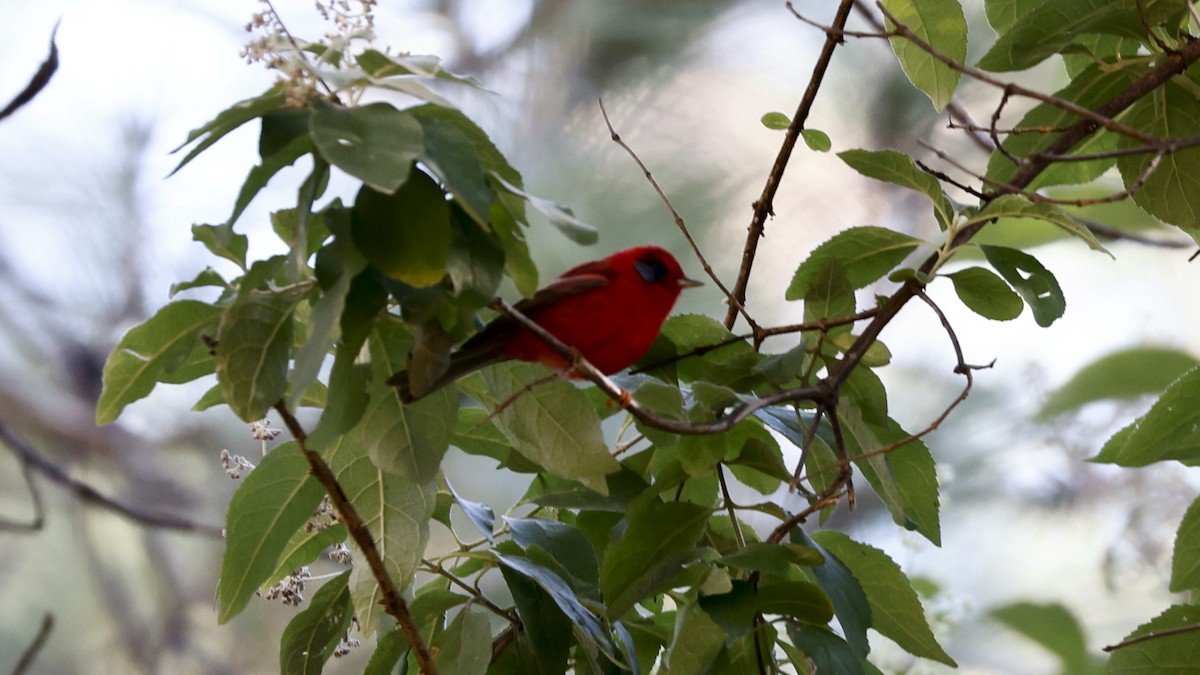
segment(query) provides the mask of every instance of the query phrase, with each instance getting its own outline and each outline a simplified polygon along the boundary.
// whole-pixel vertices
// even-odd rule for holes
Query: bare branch
[[[55,40],[60,21],[55,23],[50,40],[50,52],[26,87],[6,106],[0,112],[0,119],[6,118],[28,103],[46,87],[59,66],[58,51]]]
[[[52,614],[46,614],[43,619],[41,626],[32,643],[28,646],[13,670],[11,675],[22,675],[28,672],[34,661],[47,640],[54,626],[54,618]]]

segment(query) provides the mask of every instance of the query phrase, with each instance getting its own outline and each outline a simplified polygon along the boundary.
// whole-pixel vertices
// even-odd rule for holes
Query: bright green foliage
[[[430,85],[477,87],[473,79],[447,72],[433,57],[313,43],[305,52],[321,59],[322,85],[300,94],[283,84],[229,108],[189,135],[180,168],[234,129],[259,121],[259,154],[223,223],[193,225],[192,235],[229,273],[210,268],[171,287],[206,299],[176,299],[126,334],[107,362],[96,421],[108,423],[158,385],[216,376],[196,409],[225,405],[244,421],[313,407],[313,428],[269,452],[232,498],[216,606],[221,623],[240,612],[253,597],[341,542],[351,546],[353,566],[324,583],[281,636],[282,671],[319,673],[353,617],[376,644],[367,673],[416,672],[415,653],[384,608],[380,576],[366,561],[361,529],[314,514],[330,484],[313,477],[318,455],[363,523],[439,672],[452,674],[567,673],[727,673],[774,672],[872,674],[869,628],[914,656],[954,666],[928,623],[913,584],[883,551],[824,527],[844,497],[838,478],[848,466],[860,491],[873,490],[895,524],[940,545],[942,519],[937,467],[924,439],[941,421],[911,434],[890,417],[883,369],[894,357],[877,334],[941,275],[968,309],[987,320],[1012,321],[1028,305],[1037,324],[1047,327],[1067,311],[1064,290],[1037,257],[1006,242],[976,246],[974,235],[999,220],[1043,222],[1103,253],[1088,199],[1054,204],[1057,186],[1108,192],[1104,174],[1115,165],[1136,204],[1169,225],[1200,231],[1200,149],[1169,145],[1136,154],[1142,136],[1182,139],[1200,134],[1195,67],[1143,92],[1131,86],[1168,66],[1192,44],[1180,36],[1188,10],[1183,0],[990,0],[984,7],[999,36],[978,64],[989,71],[1018,71],[1062,55],[1069,80],[1049,101],[1041,95],[1015,125],[997,109],[995,126],[981,132],[1002,144],[958,203],[948,196],[949,179],[892,149],[845,149],[837,157],[860,175],[914,192],[932,205],[901,230],[851,223],[810,252],[784,252],[797,267],[784,295],[805,323],[746,338],[705,313],[674,316],[633,374],[614,377],[644,412],[631,421],[626,405],[532,364],[501,362],[408,405],[386,380],[403,368],[417,386],[439,376],[453,348],[474,334],[497,293],[532,295],[539,285],[526,234],[531,211],[573,242],[590,245],[599,234],[565,207],[533,195],[486,132]],[[1113,355],[1084,370],[1049,399],[1042,414],[1065,412],[1093,400],[1162,393],[1148,413],[1109,440],[1095,460],[1133,467],[1166,460],[1200,464],[1200,371],[1192,354],[1137,348]],[[965,12],[955,0],[887,0],[895,57],[913,85],[942,110],[955,94],[968,51]],[[1096,670],[1080,629],[1064,608],[1023,604],[1001,608],[993,616],[1056,653],[1070,673]],[[288,166],[307,167],[292,204],[271,214],[269,225],[286,251],[257,260],[239,222],[255,196]],[[498,513],[442,466],[450,448],[496,461],[496,480],[530,480],[517,515]],[[1196,640],[1183,635],[1137,643],[1113,652],[1109,671],[1195,672]],[[1182,516],[1172,561],[1171,590],[1200,588],[1200,502]],[[1134,634],[1195,624],[1197,607],[1180,604]],[[359,102],[368,87],[403,93],[409,105]],[[355,180],[352,203],[324,195],[332,177]],[[801,129],[807,147],[824,153],[833,142],[821,131]],[[774,497],[794,484],[812,508],[797,515],[795,503]],[[778,131],[793,125],[787,114],[767,113],[760,123]],[[979,249],[985,261],[966,268],[953,262],[962,251]],[[431,524],[454,533],[454,544],[431,545]],[[1115,120],[1080,120],[1108,106]],[[893,295],[863,302],[868,286]],[[1048,155],[1063,137],[1079,141]]]
[[[1125,641],[1155,633],[1164,633],[1152,639],[1131,644],[1114,651],[1109,661],[1107,672],[1111,675],[1129,675],[1151,672],[1166,675],[1182,675],[1195,672],[1196,664],[1200,662],[1200,643],[1195,638],[1194,626],[1200,623],[1200,606],[1194,605],[1174,605],[1126,636]]]

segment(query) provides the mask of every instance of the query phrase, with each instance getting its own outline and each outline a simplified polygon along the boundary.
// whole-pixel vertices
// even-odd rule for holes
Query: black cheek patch
[[[635,260],[634,265],[639,275],[648,283],[654,283],[663,280],[668,274],[667,266],[659,260],[655,259],[647,260]]]

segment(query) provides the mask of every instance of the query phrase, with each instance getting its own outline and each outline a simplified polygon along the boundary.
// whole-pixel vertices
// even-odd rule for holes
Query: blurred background
[[[213,263],[188,230],[192,224],[223,222],[256,155],[257,125],[243,127],[168,180],[187,133],[233,103],[270,87],[274,75],[240,58],[247,20],[263,6],[250,0],[49,0],[38,3],[0,3],[0,102],[11,100],[43,62],[56,21],[61,68],[36,100],[0,124],[0,423],[11,435],[0,463],[0,673],[11,670],[49,615],[55,624],[30,673],[276,673],[278,635],[296,609],[258,601],[229,625],[217,627],[213,603],[224,509],[234,488],[218,459],[223,448],[253,458],[260,445],[230,411],[189,411],[206,386],[161,387],[107,428],[92,423],[104,359],[122,334],[168,300],[168,288]],[[1046,242],[1034,253],[1059,279],[1069,304],[1062,320],[1039,329],[1027,312],[1013,322],[993,323],[966,312],[944,280],[930,289],[958,332],[968,363],[996,363],[978,374],[972,396],[928,441],[943,474],[943,548],[896,529],[871,498],[836,525],[885,550],[919,583],[940,640],[968,674],[1061,672],[1057,658],[990,617],[992,609],[1018,601],[1062,604],[1077,617],[1095,654],[1165,607],[1172,535],[1200,480],[1175,466],[1123,471],[1084,463],[1111,433],[1142,413],[1149,402],[1100,403],[1044,423],[1031,421],[1047,394],[1091,360],[1120,347],[1158,344],[1200,355],[1200,305],[1194,302],[1192,251],[1114,241],[1109,258],[1035,231],[1008,243]],[[731,285],[752,211],[783,136],[758,122],[767,111],[794,112],[824,35],[792,17],[782,3],[726,0],[416,0],[387,2],[375,10],[378,45],[441,56],[450,70],[475,76],[490,91],[445,90],[481,125],[522,174],[530,192],[569,206],[601,232],[598,245],[582,250],[545,224],[530,237],[544,278],[622,247],[650,242],[688,253],[670,217],[629,157],[608,138],[596,101],[601,96],[617,129],[653,171],[718,273]],[[762,325],[798,322],[803,308],[782,298],[791,274],[812,248],[845,227],[875,223],[933,239],[938,233],[922,200],[861,179],[834,156],[801,148],[792,159],[756,264],[747,305]],[[851,40],[837,55],[808,126],[829,133],[834,149],[893,147],[930,160],[916,142],[923,139],[980,168],[987,156],[933,112],[927,99],[907,84],[882,40]],[[910,432],[928,425],[961,390],[948,340],[932,312],[914,303],[883,333],[894,360],[880,372],[892,395],[892,413]],[[257,257],[274,245],[266,214],[293,201],[304,167],[280,173],[238,222]],[[461,476],[454,483],[464,495],[505,511],[525,488]],[[328,30],[309,1],[279,0],[274,4],[292,33],[314,39]],[[1162,240],[1182,240],[1128,206],[1116,204],[1097,216],[1110,225]],[[877,640],[873,659],[885,672],[946,673]],[[725,315],[712,284],[685,295],[677,311]],[[958,100],[980,120],[990,116],[996,92],[967,82]],[[974,56],[990,41],[980,2],[967,1]],[[1049,62],[1028,77],[1047,91],[1062,80],[1060,65]],[[370,652],[367,648],[327,667],[327,672],[359,672]],[[797,11],[828,24],[833,3],[803,1]],[[100,506],[84,486],[154,523],[140,522]],[[33,496],[22,471],[21,453],[37,456]],[[24,530],[40,503],[45,515],[40,528]],[[860,306],[891,287],[885,282],[863,293]],[[700,264],[689,257],[684,266],[697,277]],[[452,453],[448,472],[467,461]],[[781,337],[772,352],[793,346]]]

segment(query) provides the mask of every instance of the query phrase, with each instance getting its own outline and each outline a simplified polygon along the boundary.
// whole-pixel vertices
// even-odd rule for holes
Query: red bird
[[[516,308],[567,345],[573,347],[589,362],[605,374],[617,372],[633,364],[648,351],[683,288],[703,285],[685,276],[678,262],[668,251],[655,246],[642,246],[619,251],[603,259],[582,264],[565,272],[554,282],[516,304]],[[423,391],[412,393],[407,371],[400,371],[389,378],[388,383],[399,388],[401,399],[407,402],[418,399],[480,368],[509,359],[541,363],[560,370],[570,366],[561,356],[537,337],[505,315],[492,321],[451,355],[447,371]]]

